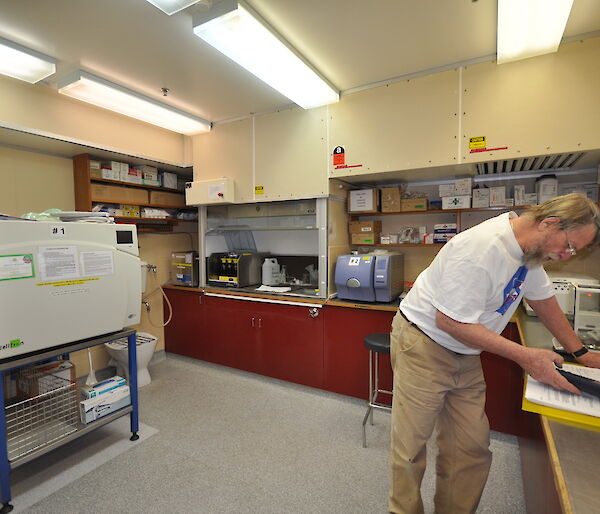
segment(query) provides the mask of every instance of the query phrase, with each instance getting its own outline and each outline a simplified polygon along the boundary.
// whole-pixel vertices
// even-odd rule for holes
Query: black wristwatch
[[[571,353],[571,355],[575,358],[581,357],[582,356],[586,354],[589,350],[584,346],[582,348],[576,351]]]

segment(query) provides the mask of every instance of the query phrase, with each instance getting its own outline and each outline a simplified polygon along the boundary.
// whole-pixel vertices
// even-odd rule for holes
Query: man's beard
[[[560,260],[560,255],[555,253],[549,253],[545,251],[542,247],[536,247],[531,249],[524,252],[523,257],[523,261],[525,266],[530,269],[540,266],[549,261],[553,261]]]

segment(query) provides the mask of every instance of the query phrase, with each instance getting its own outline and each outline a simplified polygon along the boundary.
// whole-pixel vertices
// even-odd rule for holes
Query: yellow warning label
[[[486,148],[486,136],[480,136],[478,137],[471,137],[469,140],[469,148],[472,149]]]
[[[255,186],[255,193],[256,195],[260,195],[264,194],[264,186]]]
[[[39,283],[35,285],[39,286],[43,286],[62,287],[68,286],[81,285],[91,281],[96,281],[100,278],[85,278],[87,279],[68,280],[56,282]]]

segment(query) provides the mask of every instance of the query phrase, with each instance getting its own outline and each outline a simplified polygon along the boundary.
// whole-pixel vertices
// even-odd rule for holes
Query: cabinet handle
[[[260,317],[258,320],[258,327],[261,328],[262,328],[262,320]]]
[[[251,324],[254,329],[255,327],[255,319],[253,316],[251,319]]]
[[[320,309],[312,307],[314,308],[309,308],[308,312],[310,317],[315,318],[318,316],[319,316],[319,310]]]

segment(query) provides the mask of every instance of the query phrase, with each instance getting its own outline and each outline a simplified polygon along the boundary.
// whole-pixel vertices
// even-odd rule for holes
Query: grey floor
[[[59,483],[31,507],[21,510],[16,500],[27,500],[27,487],[15,501],[16,510],[31,513],[234,513],[385,513],[388,482],[389,413],[375,413],[375,425],[368,430],[369,448],[362,449],[360,424],[366,407],[361,401],[168,354],[166,359],[150,367],[153,382],[140,390],[140,418],[149,436],[109,455],[97,456],[97,468],[82,475],[57,470]],[[500,514],[525,513],[517,442],[514,437],[493,433],[494,460],[489,480],[478,512]],[[433,478],[431,464],[422,487],[426,512],[432,512]],[[23,478],[35,461],[17,470]],[[57,461],[70,451],[66,449],[55,452]],[[94,444],[93,434],[87,434],[87,442]],[[68,460],[58,466],[71,467]]]

